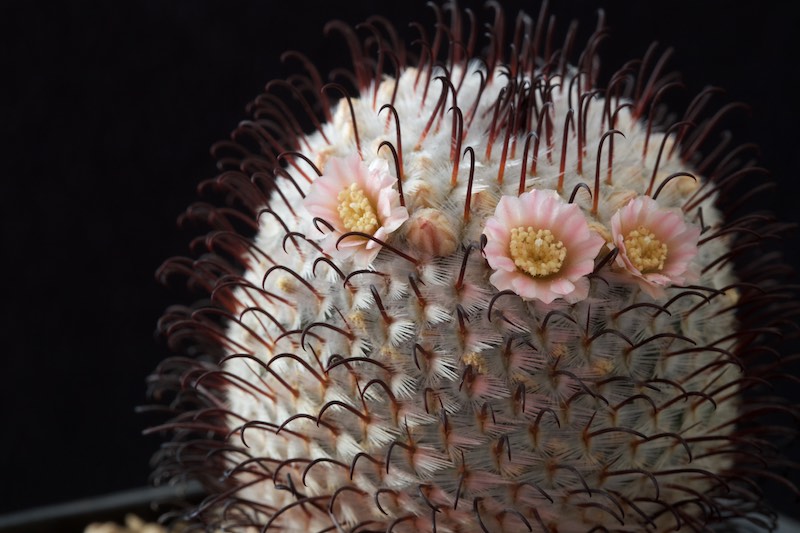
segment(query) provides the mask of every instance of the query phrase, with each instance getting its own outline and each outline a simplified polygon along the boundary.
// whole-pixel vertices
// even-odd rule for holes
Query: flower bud
[[[456,249],[458,245],[457,226],[442,212],[432,208],[424,208],[415,212],[407,223],[408,227],[406,237],[409,245],[430,257],[446,256],[452,254]]]

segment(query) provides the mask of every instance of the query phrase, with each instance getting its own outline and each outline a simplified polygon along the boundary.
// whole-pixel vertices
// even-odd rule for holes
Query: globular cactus
[[[324,531],[550,532],[706,530],[739,516],[768,529],[773,517],[760,499],[758,477],[788,482],[768,468],[781,465],[775,444],[795,430],[759,422],[774,412],[795,416],[794,410],[758,390],[782,365],[773,342],[796,311],[782,283],[781,261],[761,251],[762,242],[784,228],[763,214],[740,214],[742,203],[728,192],[736,183],[762,171],[714,133],[721,115],[705,112],[714,91],[698,94],[680,119],[665,121],[659,100],[678,84],[651,50],[641,62],[627,64],[599,88],[596,50],[605,31],[601,20],[582,54],[572,54],[573,30],[559,49],[541,21],[519,15],[510,48],[502,39],[503,12],[496,8],[487,55],[475,59],[476,19],[448,5],[428,42],[423,31],[414,59],[386,20],[374,16],[357,32],[336,21],[327,28],[344,36],[353,55],[352,88],[323,82],[310,60],[294,52],[308,77],[272,82],[252,106],[253,117],[215,148],[223,172],[200,188],[223,200],[220,208],[198,203],[185,216],[208,223],[213,231],[195,243],[203,255],[167,261],[160,276],[182,275],[209,296],[200,306],[170,309],[160,325],[174,347],[192,356],[167,360],[153,376],[152,394],[170,400],[176,416],[158,430],[170,430],[175,438],[162,449],[157,479],[200,478],[211,494],[190,516],[209,530]],[[289,94],[305,113],[298,121],[276,93]],[[300,129],[301,119],[317,124],[310,134]]]

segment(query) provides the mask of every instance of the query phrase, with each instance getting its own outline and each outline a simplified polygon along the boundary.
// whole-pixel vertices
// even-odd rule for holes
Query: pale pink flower
[[[339,258],[351,258],[360,266],[369,265],[378,254],[382,246],[374,240],[356,236],[345,237],[337,246],[337,241],[347,232],[360,232],[374,237],[383,242],[409,218],[408,210],[400,204],[400,198],[395,186],[396,178],[391,175],[388,164],[384,159],[376,159],[368,167],[356,153],[346,158],[332,157],[328,159],[323,172],[311,185],[304,201],[305,207],[312,216],[321,218],[333,227],[333,231],[328,231],[320,224],[326,234],[322,239],[322,248],[326,253]]]
[[[549,304],[558,297],[574,303],[587,297],[589,288],[589,281],[585,276],[593,271],[595,259],[605,242],[599,235],[591,231],[579,205],[565,203],[554,191],[533,190],[518,197],[503,196],[497,205],[494,216],[487,219],[484,232],[488,240],[484,250],[488,263],[495,271],[489,280],[499,290],[511,290],[525,299],[537,299]]]
[[[663,294],[663,288],[675,284],[684,284],[695,280],[698,276],[692,269],[692,259],[697,255],[698,249],[697,244],[700,232],[698,227],[687,223],[682,213],[676,209],[661,208],[656,201],[646,195],[632,200],[613,215],[611,219],[612,240],[619,251],[615,262],[632,274],[644,291],[654,297]]]

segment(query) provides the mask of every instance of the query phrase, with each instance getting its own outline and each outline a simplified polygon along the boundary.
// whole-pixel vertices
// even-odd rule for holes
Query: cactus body
[[[593,37],[575,68],[562,56],[540,57],[541,35],[518,26],[516,55],[503,64],[498,42],[485,62],[470,61],[468,46],[454,46],[442,69],[424,55],[413,66],[401,46],[385,36],[374,71],[368,71],[355,44],[355,94],[332,101],[340,86],[308,82],[320,95],[321,125],[315,132],[303,135],[271,96],[257,100],[254,120],[243,123],[233,137],[241,146],[233,165],[210,184],[238,208],[189,213],[217,225],[204,241],[212,255],[197,262],[172,260],[163,272],[184,271],[212,295],[209,307],[168,313],[163,326],[175,343],[219,347],[219,359],[169,362],[159,372],[158,386],[180,373],[178,400],[191,406],[169,424],[178,437],[162,458],[166,476],[176,463],[207,481],[214,493],[197,514],[212,528],[294,531],[540,531],[545,532],[701,530],[732,517],[763,512],[748,479],[758,463],[748,413],[773,404],[742,405],[742,390],[752,388],[763,329],[777,319],[769,276],[734,270],[738,248],[772,230],[746,217],[726,219],[717,206],[737,168],[718,154],[702,159],[698,151],[713,123],[692,124],[706,98],[693,102],[682,121],[661,124],[652,116],[667,82],[645,62],[638,77],[624,69],[601,90],[596,87]],[[742,318],[742,311],[764,303],[759,319]]]

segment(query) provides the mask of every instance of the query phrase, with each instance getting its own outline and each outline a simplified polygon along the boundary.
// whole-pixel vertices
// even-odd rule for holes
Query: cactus
[[[497,9],[486,57],[474,59],[475,24],[453,7],[448,28],[439,24],[414,60],[385,19],[374,17],[365,25],[366,43],[339,21],[327,27],[345,37],[353,57],[352,88],[322,83],[310,60],[294,52],[308,74],[301,82],[274,81],[252,106],[253,116],[214,149],[223,172],[200,187],[221,205],[196,204],[185,217],[207,223],[212,231],[194,243],[203,255],[169,260],[161,269],[161,279],[181,276],[208,296],[200,305],[169,309],[159,325],[175,350],[188,355],[166,360],[152,376],[151,393],[174,409],[174,418],[151,431],[170,431],[174,437],[160,452],[156,481],[195,478],[205,483],[210,496],[189,516],[210,529],[253,531],[531,531],[550,532],[707,530],[736,517],[768,529],[774,521],[754,479],[774,479],[795,487],[768,467],[782,466],[777,444],[795,430],[762,422],[773,413],[795,416],[795,411],[759,388],[784,365],[773,342],[796,311],[782,284],[781,262],[760,247],[785,228],[765,215],[741,213],[730,192],[738,181],[761,170],[740,162],[742,152],[711,136],[721,115],[704,112],[713,92],[698,94],[679,120],[666,121],[659,102],[676,84],[651,51],[637,66],[626,65],[599,88],[596,48],[605,31],[601,21],[582,54],[570,54],[572,32],[559,53],[542,26],[524,15],[517,20],[511,50],[502,39],[503,16]],[[283,91],[298,101],[305,114],[297,119],[275,93]],[[309,134],[300,129],[302,120],[317,125]]]

